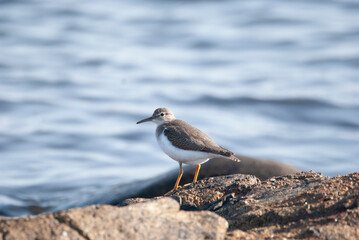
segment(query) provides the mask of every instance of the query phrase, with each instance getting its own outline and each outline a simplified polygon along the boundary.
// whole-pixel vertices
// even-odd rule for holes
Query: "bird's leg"
[[[183,173],[182,163],[181,162],[179,163],[180,169],[179,174],[174,187],[173,190],[175,191],[179,188],[180,188],[179,184],[182,177]]]
[[[197,166],[196,170],[193,180],[192,184],[193,183],[197,181],[197,179],[200,169],[200,166],[201,168],[200,164],[197,164]],[[191,184],[192,183],[188,183],[188,184],[183,185],[186,186],[187,186]]]
[[[180,169],[179,174],[176,181],[175,185],[173,189],[164,195],[167,195],[179,189],[180,188],[179,184],[182,177],[183,173],[182,163],[180,161],[179,165]]]
[[[200,164],[197,164],[197,166],[193,181],[194,182],[198,181],[197,180],[198,175],[200,170],[200,166],[201,168]]]

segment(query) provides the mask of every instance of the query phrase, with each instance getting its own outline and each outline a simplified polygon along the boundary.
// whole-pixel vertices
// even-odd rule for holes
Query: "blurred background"
[[[293,165],[302,170],[314,170],[330,176],[358,171],[359,139],[359,2],[355,0],[300,1],[296,0],[207,1],[203,0],[107,0],[97,1],[89,0],[65,1],[0,0],[0,215],[15,216],[44,211],[63,209],[112,189],[116,186],[150,178],[178,167],[177,163],[162,153],[154,138],[155,124],[135,125],[137,121],[150,116],[156,107],[167,107],[174,111],[176,117],[196,126],[223,146],[241,154],[274,160]]]

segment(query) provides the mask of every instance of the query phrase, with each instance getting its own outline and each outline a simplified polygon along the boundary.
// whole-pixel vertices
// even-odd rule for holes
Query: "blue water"
[[[251,156],[276,160],[293,165],[303,170],[314,170],[330,176],[358,171],[359,141],[359,4],[358,0],[304,1],[267,0],[235,1],[134,0],[74,1],[4,1],[0,2],[0,215],[12,216],[61,209],[76,205],[91,198],[101,198],[101,194],[124,184],[152,177],[177,167],[177,164],[160,151],[154,137],[155,126],[151,124],[135,125],[138,120],[150,116],[156,107],[170,107],[176,116],[200,128],[220,144],[235,152]]]

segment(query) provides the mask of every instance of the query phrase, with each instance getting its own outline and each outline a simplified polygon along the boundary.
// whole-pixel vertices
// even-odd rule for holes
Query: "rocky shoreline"
[[[197,183],[180,189],[169,196],[179,201],[182,210],[207,211],[214,212],[228,221],[229,227],[225,239],[254,239],[275,238],[284,239],[288,238],[303,239],[359,239],[359,172],[343,176],[337,176],[333,178],[325,177],[319,173],[309,171],[283,176],[275,177],[262,181],[254,176],[240,174],[208,178]],[[121,206],[147,201],[153,201],[153,199],[136,198],[125,200]],[[157,197],[157,201],[164,197]]]
[[[330,178],[315,172],[310,171],[274,177],[262,180],[252,175],[238,174],[205,178],[193,184],[188,185],[169,195],[150,198],[132,198],[122,201],[118,206],[108,205],[93,205],[34,216],[15,218],[0,218],[0,239],[6,240],[37,239],[92,239],[96,240],[107,239],[263,239],[268,238],[289,239],[359,239],[359,172]]]

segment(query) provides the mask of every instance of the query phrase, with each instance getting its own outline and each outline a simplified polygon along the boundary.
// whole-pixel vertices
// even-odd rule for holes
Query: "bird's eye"
[[[164,116],[164,113],[159,114],[162,116]]]

